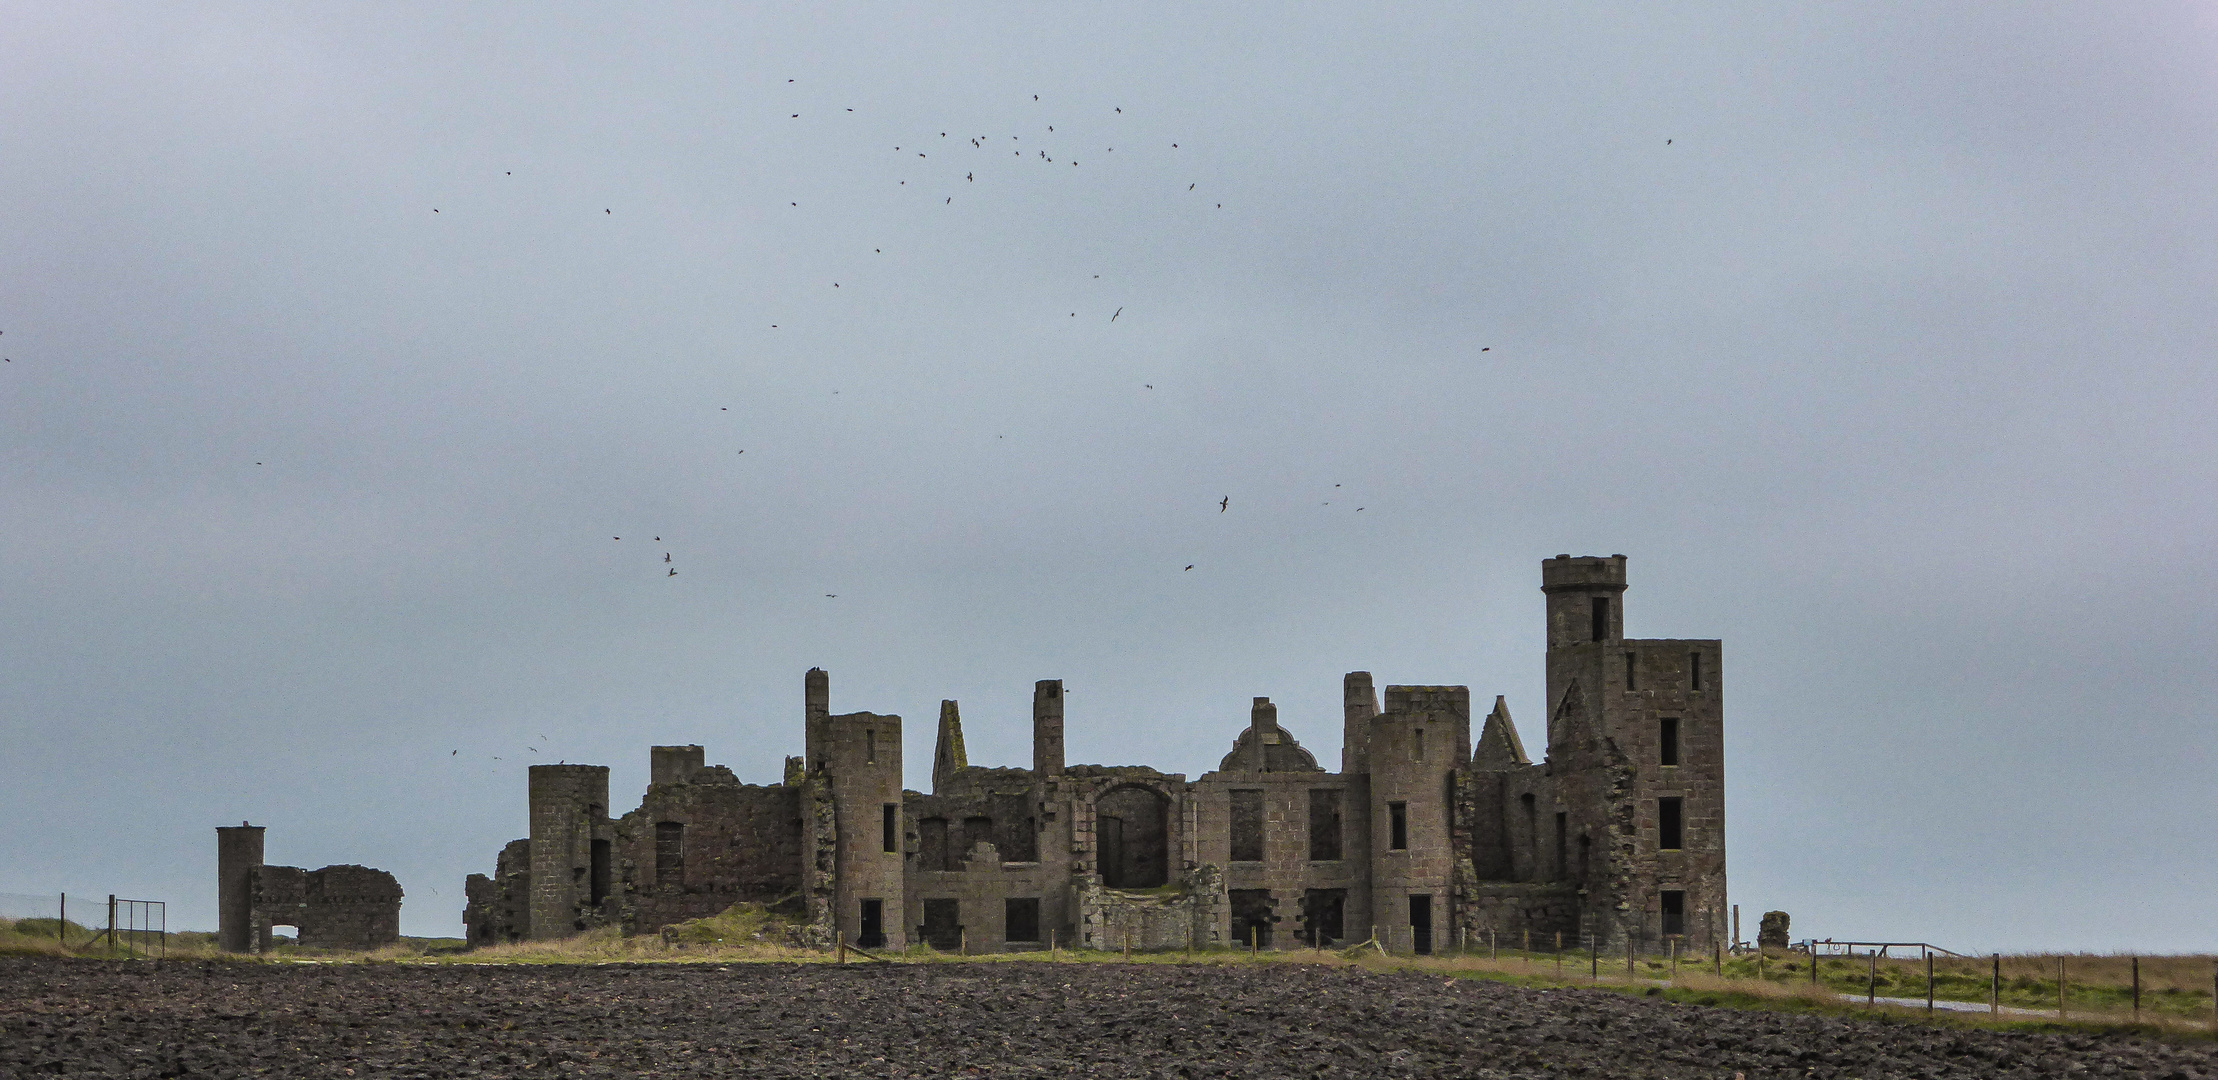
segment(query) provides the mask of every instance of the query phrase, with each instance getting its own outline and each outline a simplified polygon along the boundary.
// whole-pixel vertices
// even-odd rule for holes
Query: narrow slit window
[[[1698,652],[1692,652],[1689,657],[1690,663],[1690,688],[1696,691],[1703,690],[1702,654]]]
[[[1665,797],[1658,800],[1658,847],[1663,850],[1678,850],[1684,847],[1683,797]]]
[[[1568,815],[1566,811],[1557,811],[1554,816],[1555,820],[1554,843],[1554,880],[1563,880],[1569,876],[1568,857]]]
[[[897,852],[899,848],[898,808],[897,804],[883,804],[882,835],[882,851],[887,852]]]
[[[1625,690],[1630,691],[1637,691],[1637,653],[1631,651],[1624,653],[1625,669]]]
[[[1407,807],[1406,802],[1393,802],[1389,804],[1390,820],[1390,850],[1406,850],[1408,846]]]
[[[875,733],[874,729],[866,729],[866,763],[876,763],[876,752]]]
[[[1413,760],[1417,762],[1425,762],[1425,729],[1418,727],[1413,730]]]
[[[1591,639],[1598,642],[1608,640],[1610,599],[1603,597],[1592,597],[1591,602]]]
[[[1678,766],[1680,762],[1680,722],[1678,718],[1666,717],[1659,720],[1659,765],[1664,766]]]

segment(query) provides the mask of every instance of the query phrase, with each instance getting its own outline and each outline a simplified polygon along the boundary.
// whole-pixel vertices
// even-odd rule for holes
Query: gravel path
[[[1326,967],[1009,963],[960,965],[506,966],[147,964],[0,958],[0,1076],[577,1077],[995,1076],[1172,1077],[1733,1077],[2218,1076],[2218,1048],[2111,1037],[1949,1031],[1914,1025],[1681,1006],[1594,990],[1537,991],[1475,981]]]

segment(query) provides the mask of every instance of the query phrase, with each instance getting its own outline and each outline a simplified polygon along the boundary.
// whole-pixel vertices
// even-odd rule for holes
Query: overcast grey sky
[[[1026,763],[1032,680],[1069,681],[1071,760],[1211,769],[1262,694],[1320,759],[1336,762],[1342,673],[1504,694],[1533,748],[1544,733],[1540,560],[1560,552],[1629,555],[1628,634],[1725,639],[1731,900],[1793,912],[1797,934],[1931,940],[1958,949],[2218,950],[2212,417],[2218,398],[2218,17],[2208,5],[1285,6],[139,5],[0,3],[0,343],[0,891],[114,893],[170,900],[173,925],[214,925],[214,825],[265,823],[273,863],[365,862],[401,877],[406,933],[458,934],[463,880],[524,832],[527,763],[608,763],[619,811],[637,804],[651,743],[690,742],[763,784],[801,747],[802,672],[827,667],[836,708],[903,714],[910,785],[926,787],[938,701],[960,698],[974,762]]]

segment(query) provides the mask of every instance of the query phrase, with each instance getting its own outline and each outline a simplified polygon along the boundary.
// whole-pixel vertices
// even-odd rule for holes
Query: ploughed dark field
[[[1536,991],[1477,981],[1297,965],[1217,966],[1018,963],[919,965],[452,966],[126,963],[0,958],[0,1076],[677,1077],[768,1076],[1299,1076],[1918,1077],[2099,1075],[2198,1077],[2218,1075],[2218,1048],[2102,1036],[1989,1033],[1825,1017],[1701,1008],[1590,990]]]

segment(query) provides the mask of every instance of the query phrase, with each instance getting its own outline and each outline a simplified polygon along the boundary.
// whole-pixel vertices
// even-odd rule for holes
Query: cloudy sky
[[[2218,17],[2206,5],[1282,6],[100,5],[1,2],[0,41],[0,891],[166,898],[174,926],[214,926],[213,826],[266,823],[271,862],[374,864],[400,876],[406,933],[459,933],[462,880],[525,830],[526,764],[608,763],[619,810],[636,805],[651,743],[694,742],[756,783],[801,749],[802,672],[827,667],[836,709],[902,713],[910,786],[926,787],[937,702],[960,699],[974,762],[1027,763],[1031,682],[1068,681],[1071,760],[1211,769],[1262,694],[1320,758],[1336,762],[1342,673],[1504,694],[1535,749],[1544,729],[1540,560],[1560,552],[1630,556],[1629,635],[1724,638],[1732,901],[1792,912],[1798,934],[1929,940],[1959,949],[2218,950],[2213,406],[2218,404]]]

